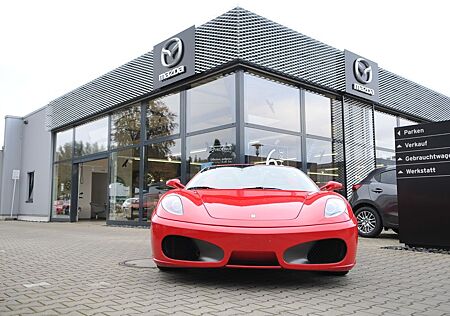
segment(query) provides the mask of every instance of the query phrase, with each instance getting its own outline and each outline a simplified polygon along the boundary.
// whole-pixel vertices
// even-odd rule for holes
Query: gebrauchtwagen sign
[[[157,89],[195,74],[195,27],[193,26],[172,37],[171,37],[155,46],[153,50],[153,88]]]

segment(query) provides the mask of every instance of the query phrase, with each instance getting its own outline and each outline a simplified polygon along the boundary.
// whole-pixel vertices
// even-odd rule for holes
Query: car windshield
[[[315,183],[306,175],[301,171],[292,167],[268,165],[252,165],[250,166],[223,166],[204,170],[200,172],[187,184],[186,189],[263,189],[284,190],[317,192],[319,190]]]

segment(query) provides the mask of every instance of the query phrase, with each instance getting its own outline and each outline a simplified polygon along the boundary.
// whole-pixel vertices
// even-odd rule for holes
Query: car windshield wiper
[[[283,190],[279,188],[270,187],[266,187],[260,186],[258,187],[246,187],[242,189],[260,189],[275,190]]]
[[[189,190],[195,190],[210,189],[214,189],[214,188],[206,186],[193,186],[195,187],[190,187],[186,189]]]

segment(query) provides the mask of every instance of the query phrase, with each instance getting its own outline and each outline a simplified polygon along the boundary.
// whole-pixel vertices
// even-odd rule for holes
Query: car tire
[[[359,236],[363,237],[372,238],[379,236],[383,228],[381,217],[375,209],[369,206],[362,206],[355,211],[355,216],[358,222],[358,232]]]

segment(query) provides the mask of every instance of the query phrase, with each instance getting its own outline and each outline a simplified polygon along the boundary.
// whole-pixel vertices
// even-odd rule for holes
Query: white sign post
[[[13,215],[13,211],[15,195],[16,185],[17,180],[19,180],[20,176],[20,170],[18,170],[14,169],[12,173],[12,180],[14,180],[13,189],[12,197],[11,208],[11,212],[10,216],[12,220]]]

